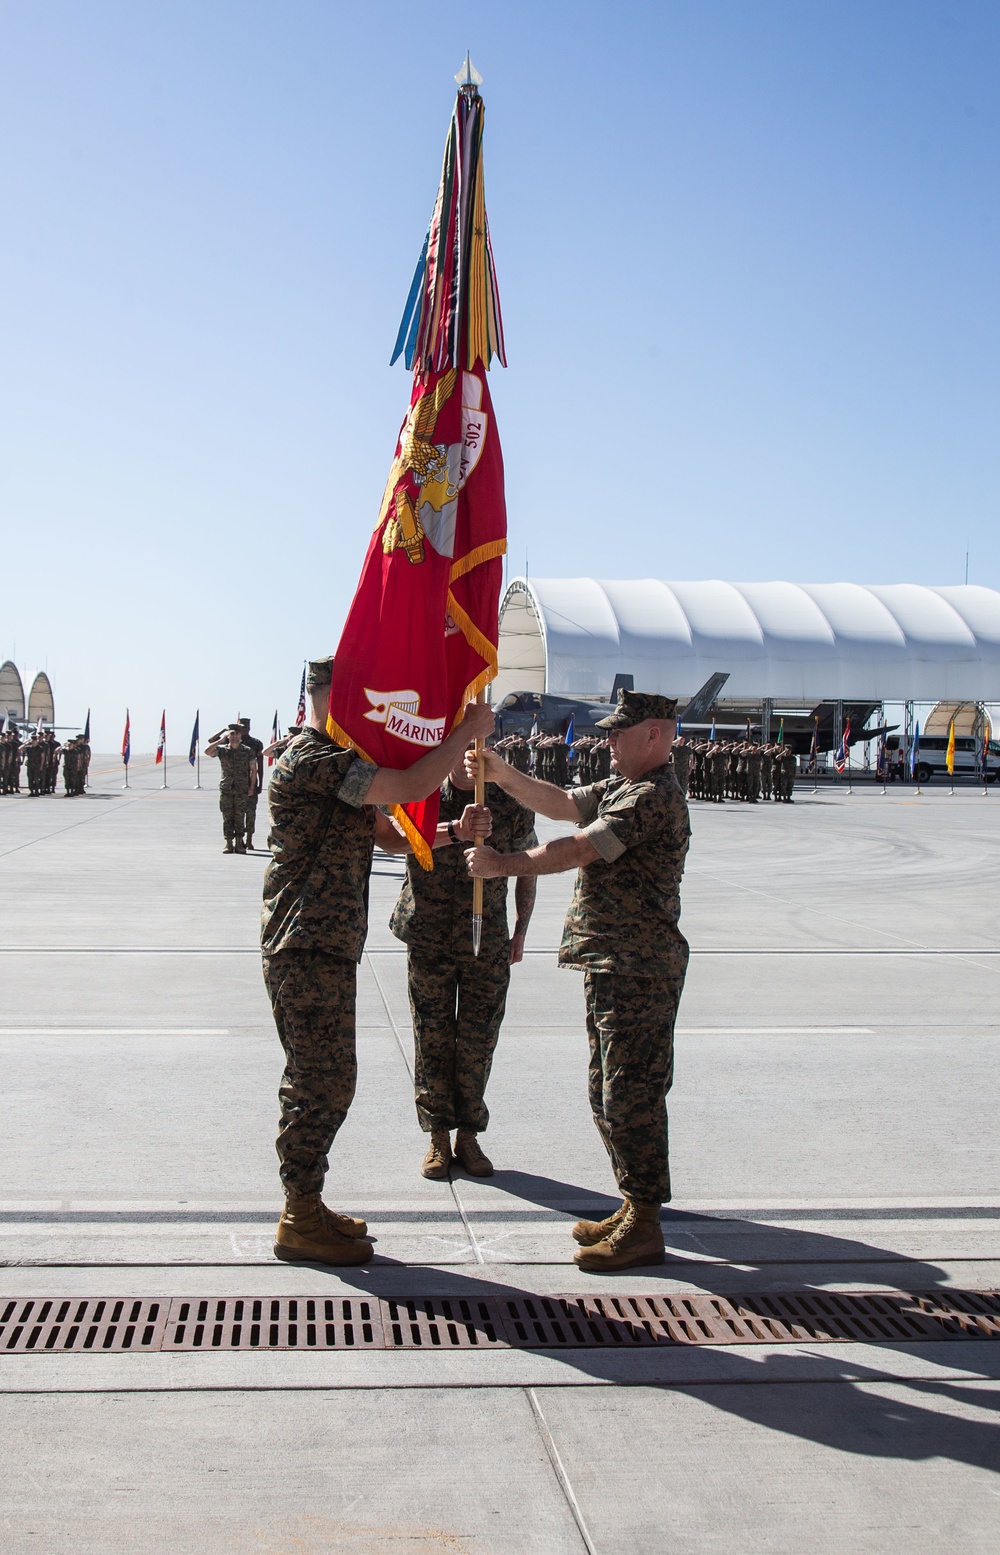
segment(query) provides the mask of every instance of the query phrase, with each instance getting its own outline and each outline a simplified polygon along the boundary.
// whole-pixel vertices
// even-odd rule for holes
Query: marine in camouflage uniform
[[[275,1255],[286,1261],[318,1261],[337,1265],[365,1263],[374,1252],[363,1220],[331,1212],[320,1199],[331,1147],[352,1101],[356,1083],[356,976],[367,933],[369,876],[375,841],[388,852],[407,853],[410,846],[392,821],[376,807],[421,798],[436,789],[464,747],[468,733],[490,733],[493,716],[485,706],[468,708],[465,722],[442,743],[401,773],[379,768],[336,745],[324,730],[332,660],[310,662],[306,676],[312,717],[292,738],[274,766],[268,792],[271,860],[265,870],[261,927],[263,974],[286,1063],[279,1090],[280,1116],[277,1150],[286,1203],[276,1235]],[[440,842],[450,842],[446,827],[438,827]]]
[[[472,1175],[489,1176],[493,1167],[474,1140],[488,1126],[489,1114],[484,1097],[504,1013],[512,959],[520,960],[535,897],[535,879],[526,877],[515,882],[516,918],[513,937],[508,930],[506,879],[484,881],[483,919],[479,956],[472,953],[472,886],[461,847],[452,845],[436,852],[433,871],[424,871],[415,858],[408,859],[406,878],[388,926],[407,945],[408,987],[413,1024],[415,1101],[419,1124],[432,1140],[421,1170],[426,1177],[445,1178],[452,1155],[449,1130],[458,1130],[454,1154]],[[489,784],[484,799],[492,819],[490,846],[503,854],[535,846],[534,816],[496,785]],[[473,794],[462,770],[455,770],[440,789],[439,826],[458,823]]]
[[[687,798],[692,760],[692,748],[682,736],[674,743],[671,759],[675,776],[683,796]]]
[[[220,779],[220,809],[222,813],[225,842],[224,853],[246,853],[245,835],[247,803],[256,774],[256,755],[242,739],[242,725],[236,723],[228,725],[228,730],[213,736],[205,749],[206,757],[218,759],[222,769]],[[223,738],[228,733],[228,742]]]
[[[255,753],[256,781],[253,792],[248,795],[245,814],[245,837],[247,850],[252,849],[255,828],[258,797],[263,788],[264,774],[264,744],[250,734],[251,719],[245,717],[238,719],[242,729],[242,742]]]
[[[576,818],[580,832],[506,859],[486,847],[467,853],[469,872],[485,875],[548,873],[580,865],[559,954],[560,964],[584,969],[590,1061],[589,1088],[592,1112],[624,1199],[621,1209],[602,1223],[578,1222],[573,1235],[584,1245],[574,1258],[580,1267],[605,1272],[663,1260],[664,1247],[658,1209],[670,1196],[665,1098],[672,1082],[674,1025],[688,960],[688,945],[679,929],[679,888],[690,836],[687,806],[667,762],[674,731],[675,701],[651,694],[622,690],[616,711],[600,725],[610,729],[617,776],[561,796],[488,760],[487,775],[524,803],[555,819]]]
[[[764,800],[770,801],[772,797],[772,776],[773,752],[771,744],[767,744],[762,747],[761,757],[760,795]]]

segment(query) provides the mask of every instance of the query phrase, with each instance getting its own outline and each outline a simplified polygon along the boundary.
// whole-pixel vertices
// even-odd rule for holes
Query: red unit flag
[[[462,86],[450,129],[438,198],[396,345],[414,371],[411,397],[357,590],[335,655],[328,719],[330,735],[378,765],[404,770],[451,731],[467,704],[496,676],[497,622],[506,534],[503,462],[486,375],[492,354],[503,360],[502,332],[485,209],[481,153],[483,104],[471,80]],[[438,793],[422,802],[393,808],[423,866],[432,867],[431,842],[437,822]]]
[[[165,742],[166,738],[165,729],[165,709],[161,717],[161,723],[158,744],[155,757],[155,764],[159,764],[163,762],[165,753]]]

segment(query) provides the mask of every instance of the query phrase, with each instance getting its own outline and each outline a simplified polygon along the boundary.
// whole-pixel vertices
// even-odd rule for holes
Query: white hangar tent
[[[978,585],[950,586],[761,583],[628,581],[578,579],[515,579],[506,590],[500,612],[499,673],[491,688],[494,706],[513,690],[607,697],[617,674],[632,674],[637,689],[684,697],[692,695],[717,671],[729,672],[724,698],[814,705],[824,701],[1000,702],[1000,592]]]

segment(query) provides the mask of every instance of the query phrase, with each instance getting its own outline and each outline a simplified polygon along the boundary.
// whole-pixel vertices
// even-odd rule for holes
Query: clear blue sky
[[[0,503],[4,584],[0,652],[52,674],[60,721],[80,720],[93,705],[95,748],[114,748],[129,703],[135,750],[151,749],[164,703],[175,751],[186,742],[195,705],[213,727],[242,709],[259,725],[293,715],[302,658],[334,648],[370,534],[409,389],[405,371],[387,360],[434,196],[457,70],[468,46],[485,80],[487,192],[511,365],[491,374],[508,475],[510,572],[540,575],[943,582],[972,581],[1000,584],[997,292],[1000,9],[995,0],[674,0],[607,3],[347,4],[337,0],[13,0],[4,10],[0,74]]]

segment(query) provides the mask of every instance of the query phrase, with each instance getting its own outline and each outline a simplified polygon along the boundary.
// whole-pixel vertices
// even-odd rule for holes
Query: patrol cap
[[[240,726],[247,730],[249,730],[251,723],[251,719],[248,717],[241,717],[238,721]]]
[[[227,728],[229,732],[243,732],[242,724],[238,722],[228,724]]]
[[[655,694],[638,692],[624,688],[619,691],[618,703],[614,712],[607,718],[597,721],[597,727],[614,730],[632,727],[648,720],[666,720],[675,718],[677,700]]]
[[[306,683],[307,689],[318,689],[331,683],[332,678],[333,656],[308,662]]]

